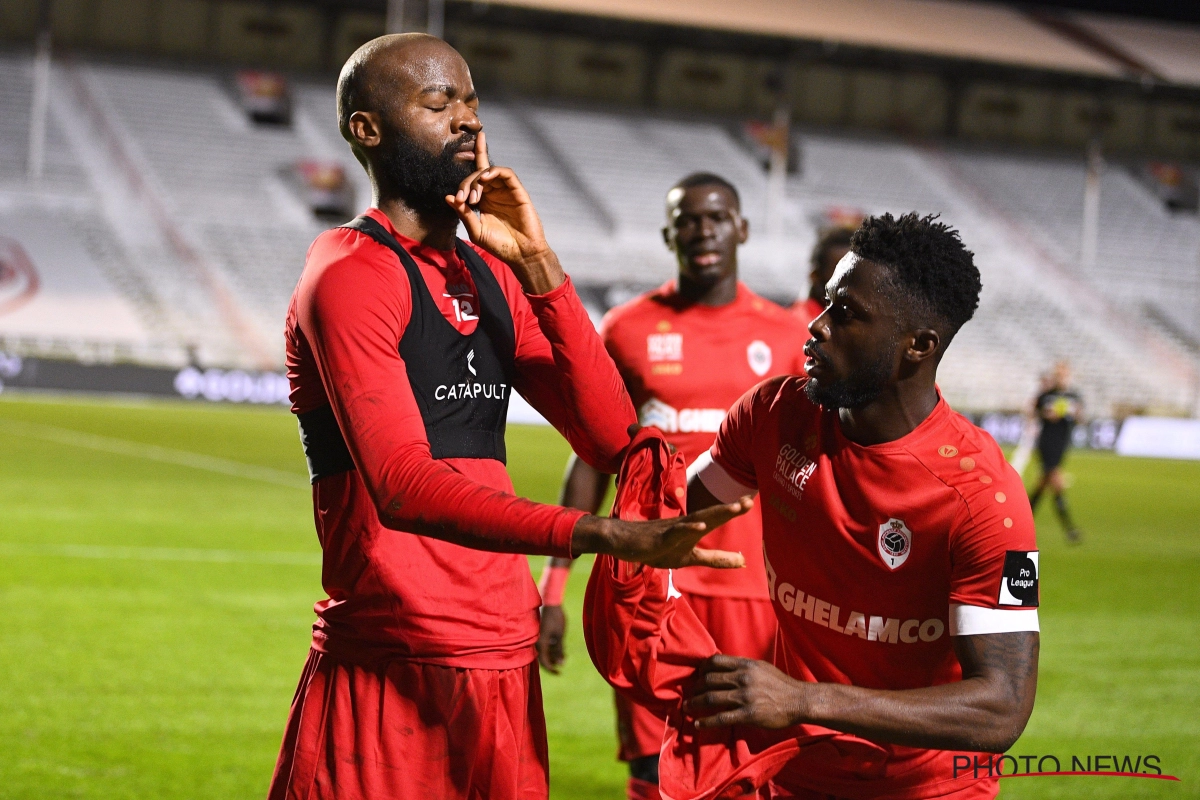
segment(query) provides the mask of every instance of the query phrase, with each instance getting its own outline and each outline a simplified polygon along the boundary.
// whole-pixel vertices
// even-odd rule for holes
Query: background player
[[[738,493],[759,490],[769,587],[780,626],[773,664],[718,655],[702,667],[688,706],[703,727],[739,724],[780,729],[804,722],[821,725],[889,745],[886,763],[872,768],[830,762],[797,775],[785,769],[775,781],[806,799],[816,792],[846,797],[982,797],[996,794],[996,779],[953,769],[976,754],[1003,752],[1018,739],[1034,706],[1039,645],[1037,564],[1034,527],[1021,482],[991,437],[951,410],[936,388],[936,368],[954,334],[975,312],[981,287],[978,271],[956,232],[929,216],[869,217],[852,238],[852,247],[827,286],[828,307],[809,327],[807,378],[772,378],[745,395],[731,410],[711,450],[689,469],[689,508],[702,508]]]
[[[1065,496],[1065,481],[1061,467],[1071,443],[1073,431],[1082,414],[1082,398],[1071,386],[1070,365],[1066,361],[1056,364],[1049,385],[1034,401],[1034,414],[1040,426],[1035,445],[1041,462],[1042,473],[1035,488],[1029,495],[1029,501],[1034,512],[1047,486],[1053,492],[1055,509],[1069,543],[1078,543],[1081,539],[1081,533],[1072,519]]]
[[[270,798],[319,798],[544,798],[548,792],[548,757],[536,659],[538,594],[522,552],[567,556],[602,550],[626,559],[738,565],[741,556],[693,551],[704,523],[632,525],[516,498],[505,468],[504,430],[509,394],[519,390],[596,467],[615,468],[636,416],[614,367],[544,235],[529,197],[510,169],[489,166],[471,73],[457,52],[437,38],[409,33],[372,40],[350,57],[338,81],[338,114],[341,131],[372,180],[374,207],[348,225],[325,232],[313,243],[287,315],[286,336],[291,395],[312,477],[314,514],[323,554],[322,582],[329,598],[317,603],[312,647],[295,696],[270,791]],[[706,521],[716,524],[744,507],[736,506]],[[474,244],[455,239],[461,220]]]
[[[826,303],[825,286],[839,263],[849,250],[851,237],[855,228],[840,225],[823,228],[818,234],[818,238],[810,257],[809,292],[807,297],[796,301],[790,309],[800,321],[805,327],[822,312]]]
[[[737,250],[749,235],[736,187],[712,173],[696,173],[681,179],[666,195],[667,222],[662,236],[677,260],[678,278],[611,311],[601,325],[601,335],[637,408],[640,424],[658,426],[689,463],[710,447],[725,412],[746,390],[768,376],[801,372],[806,333],[784,309],[758,296],[738,280]],[[730,571],[695,569],[675,572],[675,587],[685,594],[723,653],[761,659],[769,658],[776,629],[761,558],[761,533],[758,512],[752,511],[704,540],[704,546],[744,553],[748,569]],[[630,763],[629,797],[657,797],[657,764],[664,726],[663,720],[617,696],[620,758]],[[546,668],[556,671],[563,658],[564,617],[560,603],[569,561],[554,559],[544,577],[547,604],[543,607],[539,657]],[[562,493],[562,505],[597,513],[611,481],[611,476],[576,458],[569,465]]]

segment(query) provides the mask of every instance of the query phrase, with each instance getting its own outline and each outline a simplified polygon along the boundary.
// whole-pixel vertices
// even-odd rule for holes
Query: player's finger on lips
[[[490,165],[490,161],[487,154],[486,139],[486,133],[481,129],[477,135],[476,140],[476,165],[479,170],[487,169]]]

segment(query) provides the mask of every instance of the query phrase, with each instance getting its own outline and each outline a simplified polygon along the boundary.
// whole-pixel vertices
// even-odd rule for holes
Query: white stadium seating
[[[581,286],[618,287],[611,297],[670,278],[673,263],[660,238],[665,190],[687,172],[710,169],[739,186],[753,235],[742,254],[743,277],[759,291],[784,301],[804,292],[816,221],[830,207],[943,214],[976,253],[985,287],[977,319],[962,330],[941,373],[944,393],[964,410],[1016,409],[1029,400],[1040,372],[1062,357],[1075,363],[1083,391],[1098,414],[1124,406],[1181,409],[1195,405],[1196,363],[1187,343],[1200,339],[1200,223],[1195,216],[1173,216],[1123,167],[1111,164],[1102,179],[1099,259],[1090,274],[1079,268],[1084,158],[978,150],[807,130],[795,132],[802,169],[789,178],[779,238],[766,236],[765,174],[722,119],[623,112],[485,96],[482,112],[494,161],[512,166],[527,184],[562,261]],[[82,357],[116,356],[177,365],[190,358],[225,367],[281,366],[283,317],[309,242],[330,223],[317,221],[287,186],[283,171],[300,157],[342,160],[355,185],[360,208],[369,203],[369,186],[336,130],[332,84],[298,82],[292,127],[260,127],[247,122],[222,74],[88,62],[54,64],[45,177],[33,183],[25,175],[31,64],[28,54],[0,54],[0,235],[21,241],[43,278],[40,295],[16,313],[0,314],[0,349],[52,350]]]

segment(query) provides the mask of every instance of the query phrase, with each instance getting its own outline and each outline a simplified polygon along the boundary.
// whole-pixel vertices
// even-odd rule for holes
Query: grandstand
[[[742,255],[744,278],[757,290],[785,304],[806,290],[806,261],[818,221],[829,208],[942,214],[976,251],[986,287],[977,320],[965,328],[942,373],[944,391],[957,407],[980,410],[1019,408],[1033,392],[1038,373],[1062,357],[1076,363],[1081,388],[1101,413],[1140,408],[1188,410],[1197,404],[1197,343],[1200,339],[1200,219],[1171,211],[1132,173],[1136,160],[1113,160],[1102,175],[1097,260],[1085,269],[1079,248],[1086,167],[1081,150],[939,135],[916,136],[800,121],[790,129],[800,168],[787,177],[779,236],[767,236],[767,175],[737,132],[744,114],[659,107],[651,109],[521,92],[521,81],[498,82],[485,65],[483,117],[496,163],[511,165],[529,186],[552,242],[598,314],[613,302],[669,278],[672,264],[660,238],[663,193],[679,176],[698,169],[718,170],[739,185],[753,234]],[[11,352],[180,366],[189,362],[222,367],[278,369],[282,364],[282,319],[309,242],[331,222],[317,219],[286,181],[288,167],[304,157],[343,163],[361,207],[370,189],[336,129],[332,77],[307,74],[294,75],[292,125],[255,125],[240,106],[224,69],[76,55],[56,60],[51,72],[45,175],[34,181],[24,176],[33,60],[26,50],[0,53],[0,233],[22,244],[42,278],[37,296],[17,311],[0,315],[0,347]],[[1123,43],[1155,72],[1192,80],[1177,39],[1167,55],[1148,53],[1145,30],[1090,16],[1079,23]],[[1074,46],[1062,48],[1073,69],[1120,74]]]

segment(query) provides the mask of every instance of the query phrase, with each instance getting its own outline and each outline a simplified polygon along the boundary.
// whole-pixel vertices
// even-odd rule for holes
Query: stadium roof
[[[1176,23],[1157,22],[1105,15],[1080,13],[1071,15],[1074,21],[1094,35],[1113,45],[1145,66],[1149,72],[1165,81],[1192,86],[1200,86],[1200,27]]]
[[[552,12],[623,18],[642,22],[839,43],[858,46],[913,52],[1079,74],[1120,78],[1126,73],[1122,65],[1082,44],[1064,38],[1017,9],[996,4],[952,2],[942,0],[709,0],[494,0],[495,4]]]

